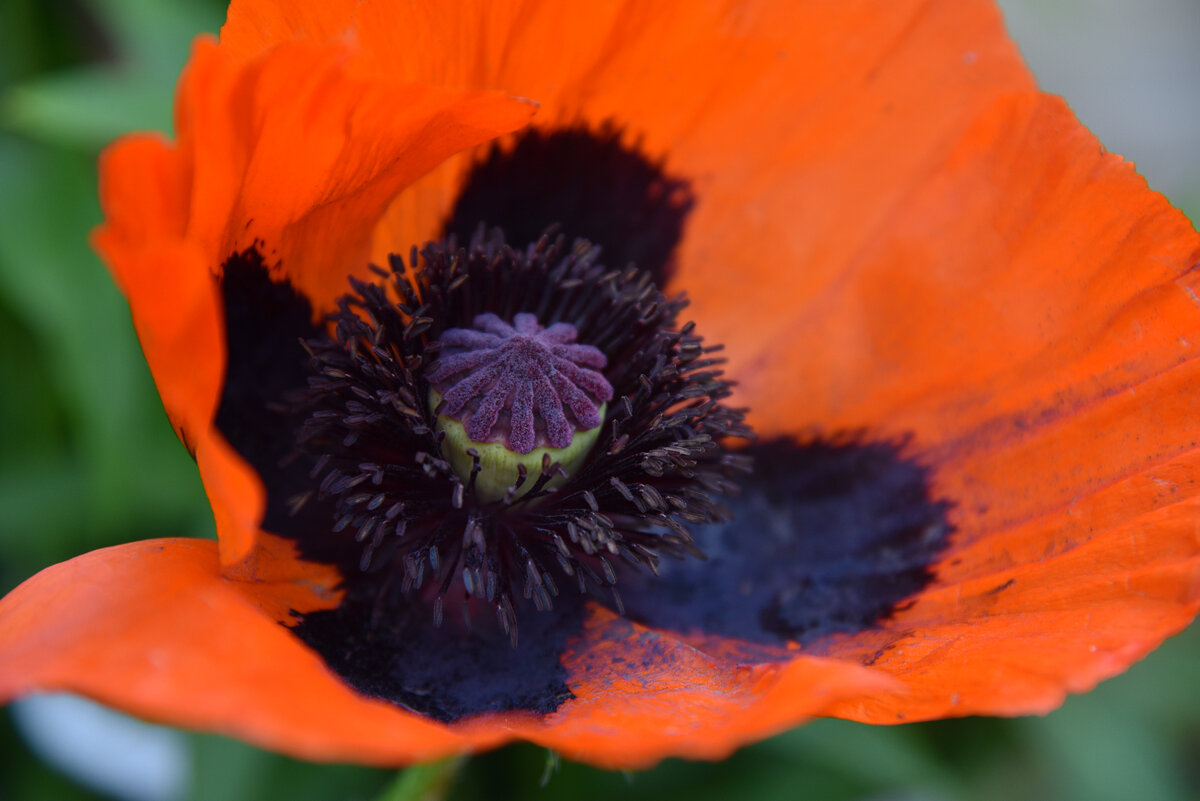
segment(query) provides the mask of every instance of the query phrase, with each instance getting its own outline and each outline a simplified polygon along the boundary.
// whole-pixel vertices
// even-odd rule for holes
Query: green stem
[[[458,756],[436,762],[413,766],[398,773],[391,785],[387,787],[377,801],[445,801],[457,775],[466,761],[466,756]]]

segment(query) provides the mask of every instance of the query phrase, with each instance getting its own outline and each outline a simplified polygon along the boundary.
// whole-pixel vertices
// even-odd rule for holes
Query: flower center
[[[442,451],[460,479],[470,480],[476,458],[481,466],[474,478],[475,493],[485,502],[497,501],[511,490],[515,497],[528,478],[537,479],[546,466],[557,472],[546,487],[559,487],[586,457],[597,439],[607,401],[613,398],[613,388],[601,372],[608,360],[597,347],[575,343],[579,331],[570,323],[558,322],[545,329],[533,313],[517,313],[510,325],[491,312],[475,316],[472,328],[451,328],[438,339],[439,357],[426,377],[430,385],[430,407],[436,411],[438,430],[446,433]]]
[[[313,374],[292,401],[304,420],[298,432],[297,464],[307,463],[314,489],[295,498],[295,514],[325,516],[330,546],[348,572],[356,570],[394,602],[428,604],[439,622],[446,604],[456,604],[465,616],[484,605],[493,607],[502,628],[515,640],[515,605],[525,602],[546,610],[560,592],[610,593],[619,608],[618,564],[656,571],[660,558],[698,555],[687,526],[721,521],[728,514],[718,498],[737,489],[732,478],[749,469],[746,459],[723,449],[726,438],[751,436],[740,411],[724,405],[732,387],[717,368],[721,362],[688,325],[676,326],[684,300],[665,298],[643,272],[606,270],[590,244],[546,237],[522,250],[510,249],[499,235],[480,235],[464,250],[451,242],[429,246],[407,262],[394,256],[381,284],[356,281],[329,319],[330,336],[307,340]]]

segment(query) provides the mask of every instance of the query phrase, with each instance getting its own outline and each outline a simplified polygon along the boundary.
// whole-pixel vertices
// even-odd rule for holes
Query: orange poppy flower
[[[170,420],[196,459],[216,517],[219,542],[179,539],[133,543],[87,554],[39,573],[0,602],[0,698],[56,688],[81,693],[152,719],[223,732],[307,758],[394,765],[526,739],[601,766],[645,766],[669,754],[708,759],[819,714],[883,723],[961,715],[1042,713],[1129,665],[1194,618],[1200,594],[1195,396],[1200,380],[1199,238],[1185,219],[1033,83],[989,2],[477,2],[235,1],[219,42],[198,39],[178,92],[176,141],[135,134],[110,147],[100,163],[105,222],[94,238],[126,296]],[[604,417],[594,445],[569,472],[560,452],[506,477],[450,431],[453,424],[509,453],[572,441]],[[725,367],[715,367],[708,343],[724,344]]]

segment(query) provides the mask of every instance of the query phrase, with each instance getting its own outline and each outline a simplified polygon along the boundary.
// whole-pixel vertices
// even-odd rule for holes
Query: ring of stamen
[[[316,509],[332,509],[331,536],[342,538],[347,569],[378,585],[380,596],[428,603],[437,622],[452,602],[465,614],[482,603],[492,606],[503,629],[515,640],[515,606],[524,601],[548,609],[564,580],[584,592],[616,592],[618,561],[655,571],[662,555],[680,558],[696,554],[687,526],[725,519],[719,497],[737,489],[732,479],[749,468],[745,459],[721,447],[727,438],[751,436],[740,411],[724,404],[731,390],[712,348],[675,320],[686,301],[667,298],[637,269],[606,270],[589,244],[546,237],[522,251],[511,250],[500,237],[478,235],[466,249],[434,244],[406,260],[393,256],[382,285],[355,280],[330,319],[332,336],[308,341],[313,373],[294,402],[306,419],[299,430],[299,457],[310,460]],[[489,392],[504,384],[503,371],[535,365],[533,380],[545,377],[544,360],[518,353],[498,372],[493,361],[463,354],[499,349],[518,336],[536,340],[553,354],[557,346],[585,403],[552,378],[560,413],[575,429],[597,420],[595,445],[553,492],[549,482],[565,471],[544,455],[540,475],[524,468],[499,497],[481,496],[479,451],[463,449],[471,465],[451,465],[431,389],[447,398],[475,375],[486,375],[440,405],[462,416],[466,427],[489,402],[476,430],[524,448],[529,442],[528,417],[516,421],[517,392],[507,390],[493,421]],[[548,414],[533,424],[533,444],[562,435],[551,401]]]

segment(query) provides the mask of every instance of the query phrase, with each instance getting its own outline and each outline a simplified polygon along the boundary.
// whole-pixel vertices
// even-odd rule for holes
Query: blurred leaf
[[[48,76],[16,86],[7,92],[0,106],[0,121],[8,128],[58,146],[85,151],[95,150],[130,130],[171,130],[171,107],[169,101],[170,84],[147,77],[140,73],[128,74],[116,70],[95,67]]]
[[[0,95],[0,124],[40,141],[84,151],[95,151],[116,137],[131,130],[153,129],[169,132],[174,85],[188,55],[191,40],[202,32],[216,32],[222,19],[223,6],[215,2],[158,2],[154,0],[95,0],[91,4],[107,34],[113,39],[114,63],[95,63],[34,77],[14,85]]]
[[[668,798],[683,798],[689,801],[725,801],[731,798],[748,798],[757,801],[792,801],[797,798],[819,798],[825,801],[847,801],[863,798],[875,788],[859,774],[871,766],[859,765],[852,773],[826,765],[793,742],[790,733],[781,740],[770,741],[743,749],[721,763],[668,761],[650,770],[637,772],[609,772],[564,760],[545,787],[539,787],[545,764],[545,750],[529,745],[513,745],[497,753],[476,756],[467,764],[462,778],[450,797],[455,801],[489,801],[496,798],[536,798],[540,801],[607,801],[615,797],[627,801],[661,801]],[[904,788],[893,785],[887,789],[897,791]]]
[[[45,71],[62,68],[85,61],[100,55],[103,47],[90,47],[86,33],[95,23],[95,17],[86,12],[86,8],[71,0],[4,0],[4,24],[0,26],[0,87]]]
[[[266,799],[285,799],[289,801],[368,801],[376,797],[393,772],[355,766],[305,763],[258,749],[246,744],[215,735],[194,735],[195,777],[189,801],[262,801]]]
[[[785,759],[801,758],[821,765],[861,784],[865,790],[895,790],[899,788],[918,788],[928,797],[958,796],[961,789],[955,786],[954,773],[930,747],[920,727],[880,727],[839,720],[819,720],[766,742],[761,747],[763,752]]]
[[[1150,727],[1144,719],[1119,714],[1102,698],[1090,698],[1084,703],[1073,703],[1026,728],[1027,743],[1040,754],[1046,785],[1050,790],[1044,797],[1089,799],[1093,801],[1124,801],[1134,798],[1144,801],[1187,801],[1191,796],[1179,785],[1170,764],[1170,752],[1164,735]]]
[[[38,348],[31,346],[35,339],[34,333],[6,303],[0,302],[0,362],[10,378],[0,396],[0,420],[21,420],[22,425],[6,427],[4,447],[0,452],[0,472],[10,467],[16,473],[24,470],[29,454],[43,447],[60,447],[65,443],[67,428],[66,412],[55,390],[51,367],[41,357]]]
[[[223,22],[228,2],[224,0],[174,0],[170,3],[159,0],[88,0],[90,4],[109,29],[117,44],[117,50],[121,55],[121,62],[130,68],[168,70],[159,76],[168,85],[173,85],[187,56],[191,40],[202,33],[216,34]]]
[[[39,391],[56,397],[23,396],[30,407],[62,408],[68,429],[58,441],[43,440],[37,453],[23,453],[16,477],[32,475],[23,465],[42,465],[45,487],[76,488],[56,499],[37,492],[13,498],[14,491],[5,493],[6,537],[57,540],[72,553],[112,541],[156,534],[194,534],[211,528],[194,467],[168,425],[133,333],[126,304],[86,242],[87,231],[99,218],[94,170],[91,158],[58,154],[38,145],[0,135],[0,173],[5,174],[7,191],[0,194],[0,308],[17,318],[8,324],[29,332],[21,344],[25,357],[36,359],[45,372]],[[57,479],[49,460],[60,459]],[[33,528],[13,530],[21,522]]]
[[[1121,676],[1101,684],[1088,695],[1070,697],[1061,709],[1048,716],[1021,721],[1023,740],[1040,758],[1048,797],[1089,799],[1101,801],[1135,798],[1145,801],[1186,801],[1196,797],[1194,785],[1189,787],[1187,769],[1194,759],[1193,753],[1179,753],[1172,743],[1188,736],[1200,719],[1200,699],[1195,690],[1195,669],[1200,657],[1200,626],[1195,625],[1188,631],[1164,644],[1159,650]]]

